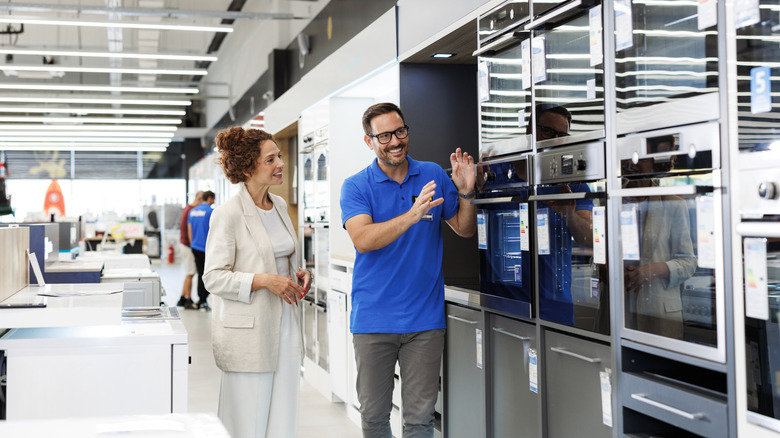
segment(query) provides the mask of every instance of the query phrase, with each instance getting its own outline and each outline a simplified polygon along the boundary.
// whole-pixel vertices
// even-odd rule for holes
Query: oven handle
[[[528,201],[545,201],[583,199],[606,198],[606,192],[576,192],[572,193],[557,194],[541,195],[533,195],[528,197]]]
[[[529,337],[521,336],[510,332],[500,328],[495,328],[494,326],[493,331],[518,339],[522,341],[529,341],[532,339]]]
[[[630,197],[670,196],[676,195],[681,196],[686,195],[690,196],[698,194],[712,193],[717,189],[712,186],[700,186],[688,185],[686,186],[650,187],[651,188],[638,188],[620,189],[610,192],[611,196]]]
[[[539,28],[544,27],[547,23],[553,21],[549,24],[555,24],[555,19],[564,19],[578,8],[584,8],[594,3],[592,1],[577,0],[569,3],[559,9],[553,11],[537,20],[533,20],[524,27],[525,30],[535,30]]]
[[[447,315],[448,318],[471,325],[474,325],[479,324],[477,323],[479,322],[466,319],[451,315]]]
[[[486,204],[490,204],[505,203],[512,202],[514,198],[512,197],[496,197],[498,198],[493,198],[475,199],[471,201],[471,204],[480,205]]]
[[[569,351],[564,348],[560,347],[551,347],[550,349],[551,351],[570,356],[590,363],[598,363],[602,362],[600,358],[592,358],[575,353]]]
[[[496,40],[473,52],[472,56],[480,56],[487,52],[499,50],[507,46],[512,43],[517,41],[514,35],[514,31],[510,33],[501,37]]]
[[[763,222],[759,223],[755,222],[744,223],[745,222],[737,224],[736,229],[737,234],[744,237],[761,237],[780,238],[780,226],[776,223]]]
[[[706,418],[704,414],[700,413],[690,413],[668,405],[648,398],[645,394],[632,393],[631,398],[638,401],[649,405],[683,417],[689,420],[698,420]]]

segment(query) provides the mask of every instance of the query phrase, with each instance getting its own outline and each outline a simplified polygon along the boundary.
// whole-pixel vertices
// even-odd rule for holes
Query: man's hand
[[[452,171],[452,179],[454,184],[460,193],[465,194],[474,190],[476,178],[476,174],[473,157],[457,148],[455,152],[451,154],[450,159]]]
[[[434,181],[430,181],[421,189],[420,193],[408,213],[411,216],[413,223],[419,222],[424,215],[432,208],[442,204],[444,201],[443,197],[433,200],[435,193],[436,184]]]

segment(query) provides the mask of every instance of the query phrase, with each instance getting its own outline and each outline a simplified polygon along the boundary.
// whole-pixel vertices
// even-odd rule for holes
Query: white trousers
[[[291,438],[297,436],[297,418],[300,389],[300,379],[301,357],[299,329],[296,318],[291,314],[298,309],[285,303],[282,318],[278,364],[276,372],[256,373],[223,372],[219,398],[218,415],[232,438]]]

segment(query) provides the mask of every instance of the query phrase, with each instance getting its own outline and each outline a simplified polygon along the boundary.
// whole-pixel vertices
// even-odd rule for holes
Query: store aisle
[[[206,412],[216,414],[220,372],[214,363],[210,339],[210,312],[179,309],[184,324],[188,332],[190,355],[192,361],[189,372],[188,405],[189,412]],[[347,418],[343,404],[331,403],[302,379],[300,409],[299,438],[357,438],[361,436],[360,428]],[[152,269],[160,274],[162,286],[167,294],[163,300],[168,306],[175,306],[180,294],[184,275],[181,265],[164,263],[157,259],[152,259]],[[197,292],[193,289],[193,296],[197,296]]]

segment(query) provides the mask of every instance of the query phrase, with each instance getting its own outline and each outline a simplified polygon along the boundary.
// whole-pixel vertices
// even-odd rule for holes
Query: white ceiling
[[[203,98],[228,99],[229,88],[206,87],[210,83],[216,83],[212,77],[181,74],[62,72],[87,67],[160,70],[165,69],[190,70],[201,68],[220,71],[219,60],[205,63],[193,60],[159,60],[66,55],[57,51],[112,52],[124,54],[149,53],[180,55],[206,55],[217,33],[176,30],[145,30],[111,27],[48,25],[29,22],[23,25],[0,23],[0,64],[0,132],[18,131],[20,122],[31,132],[51,130],[59,124],[48,121],[13,122],[7,117],[98,117],[112,119],[100,125],[115,126],[118,132],[123,125],[111,123],[117,119],[143,119],[147,122],[154,122],[164,118],[185,120],[181,115],[102,114],[127,110],[154,109],[168,111],[182,111],[188,106],[140,102],[116,104],[95,102],[67,103],[67,99],[75,97],[90,99],[112,98],[142,100],[189,100],[195,105],[189,111],[200,111]],[[220,25],[223,19],[236,19],[234,26],[245,25],[247,21],[256,23],[309,21],[306,12],[312,10],[301,6],[312,2],[275,0],[248,0],[240,11],[228,12],[231,0],[32,0],[28,1],[8,0],[0,3],[0,20],[9,17],[32,17],[36,19],[61,19],[87,21],[109,21],[127,23],[170,23],[178,25]],[[178,89],[197,87],[205,91],[195,94],[105,90],[101,91],[75,91],[75,85],[101,85],[131,87],[172,87]],[[53,73],[20,70],[27,67],[41,68],[45,63],[43,54],[14,54],[11,59],[3,51],[22,49],[52,51],[53,66],[63,69]],[[65,85],[66,89],[39,91],[7,88],[13,85]],[[0,138],[0,150],[8,147],[9,135]],[[68,125],[87,126],[78,119],[70,119]],[[98,114],[79,114],[85,107],[95,110]],[[231,34],[227,33],[222,46],[229,45]],[[223,48],[213,54],[220,56]],[[290,20],[294,16],[305,20]]]

